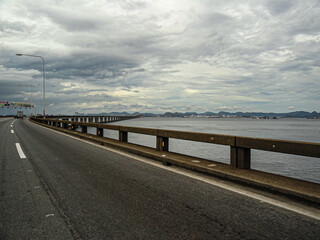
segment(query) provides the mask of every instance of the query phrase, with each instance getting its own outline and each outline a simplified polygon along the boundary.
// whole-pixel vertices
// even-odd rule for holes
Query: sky
[[[215,112],[224,111],[263,112],[320,111],[320,0],[245,0],[241,1],[203,0],[61,0],[0,0],[0,101],[19,101],[30,102],[32,84],[33,102],[37,107],[37,112],[42,112],[42,73],[42,62],[40,58],[23,56],[19,58],[16,53],[39,55],[45,59],[46,97],[46,114],[96,113],[117,111],[162,113],[167,112]]]

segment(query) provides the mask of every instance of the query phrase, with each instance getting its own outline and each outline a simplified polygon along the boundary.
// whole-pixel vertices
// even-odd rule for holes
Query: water
[[[296,119],[261,120],[253,119],[189,118],[141,118],[112,123],[111,124],[138,127],[153,128],[196,132],[220,134],[262,138],[316,142],[320,143],[320,120]],[[320,159],[308,157],[256,150],[252,150],[251,155],[251,167],[254,169],[315,182],[320,183]],[[226,146],[207,143],[203,143],[174,139],[169,139],[169,151],[175,152],[229,164],[230,162],[230,147]],[[129,133],[129,142],[155,148],[156,144],[156,137],[138,134]],[[111,138],[118,139],[118,131],[106,130],[104,136]],[[88,132],[95,134],[95,129],[88,129]]]

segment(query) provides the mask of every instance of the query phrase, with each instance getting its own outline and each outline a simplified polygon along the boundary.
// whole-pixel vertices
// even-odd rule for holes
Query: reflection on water
[[[265,120],[247,119],[228,119],[186,118],[141,118],[112,123],[112,124],[117,125],[176,130],[209,133],[252,137],[314,142],[320,142],[320,120],[294,119]],[[251,167],[255,169],[320,183],[320,159],[293,155],[256,150],[252,150],[252,160]],[[170,151],[207,159],[229,164],[230,158],[230,148],[227,146],[173,139],[169,139],[169,148]],[[145,135],[129,133],[129,142],[155,148],[156,144],[156,137]],[[109,138],[118,139],[118,131],[106,130],[104,136]],[[96,130],[92,128],[88,128],[88,132],[94,134]]]

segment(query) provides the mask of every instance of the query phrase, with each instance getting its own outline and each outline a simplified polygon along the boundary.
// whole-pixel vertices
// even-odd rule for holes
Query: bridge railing
[[[249,169],[251,168],[251,149],[261,150],[273,152],[320,158],[320,143],[305,142],[284,140],[269,139],[245,137],[226,135],[202,133],[170,130],[135,127],[133,127],[85,122],[80,122],[54,119],[32,118],[32,120],[49,125],[64,128],[70,128],[75,131],[77,127],[81,127],[81,133],[87,133],[87,127],[91,127],[96,128],[96,135],[103,138],[103,130],[106,129],[118,131],[120,142],[128,142],[128,133],[134,133],[155,136],[156,138],[156,150],[165,152],[169,150],[169,138],[185,140],[230,146],[230,165],[236,168]]]

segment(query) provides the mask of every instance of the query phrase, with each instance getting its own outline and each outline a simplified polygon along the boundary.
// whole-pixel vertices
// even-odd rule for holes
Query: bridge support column
[[[230,152],[231,166],[237,168],[246,169],[250,169],[251,167],[251,149],[247,148],[242,148],[231,146]]]
[[[119,141],[122,142],[128,142],[128,132],[123,131],[119,131]]]
[[[83,133],[87,133],[87,126],[81,126],[81,132]]]
[[[97,132],[96,135],[100,137],[103,137],[103,128],[97,128]]]

